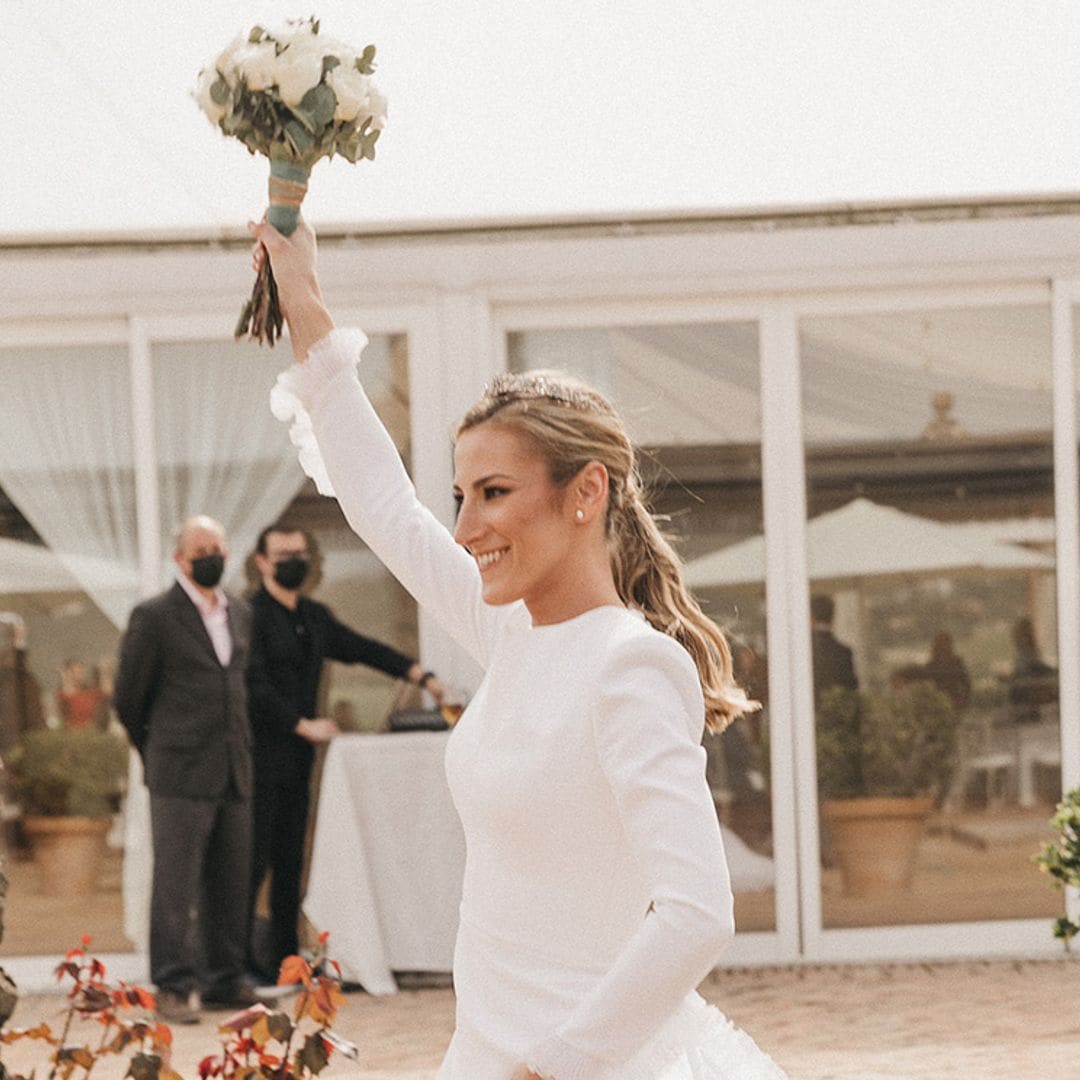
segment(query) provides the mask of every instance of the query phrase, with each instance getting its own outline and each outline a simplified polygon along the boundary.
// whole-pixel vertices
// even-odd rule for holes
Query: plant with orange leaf
[[[326,958],[327,933],[322,933],[311,960],[298,956],[287,957],[281,964],[278,985],[296,986],[299,991],[291,1014],[259,1004],[230,1017],[219,1029],[225,1036],[222,1054],[204,1058],[199,1064],[200,1079],[251,1080],[261,1077],[271,1080],[310,1080],[325,1068],[333,1052],[337,1051],[354,1060],[358,1057],[357,1047],[335,1034],[331,1027],[344,999],[340,986],[340,972],[337,963]],[[339,976],[336,980],[326,973],[327,966],[333,968]]]
[[[54,1080],[58,1075],[65,1080],[78,1076],[87,1077],[96,1063],[103,1057],[133,1051],[127,1074],[133,1080],[180,1080],[168,1065],[172,1043],[171,1029],[154,1016],[156,1004],[153,994],[119,980],[114,986],[107,983],[104,963],[87,953],[91,938],[83,935],[80,946],[70,950],[56,969],[58,983],[70,979],[73,984],[67,994],[68,1003],[60,1033],[55,1035],[47,1021],[30,1028],[9,1028],[0,1033],[0,1043],[8,1045],[26,1038],[40,1040],[52,1048],[48,1080]],[[97,1024],[96,1038],[77,1043],[76,1018]],[[0,1076],[11,1077],[7,1069],[0,1063]],[[17,1075],[11,1080],[25,1080]]]

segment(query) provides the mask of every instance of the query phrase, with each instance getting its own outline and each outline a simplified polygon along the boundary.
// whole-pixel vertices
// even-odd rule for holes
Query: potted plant
[[[12,787],[40,874],[42,891],[48,895],[87,895],[95,890],[107,833],[120,802],[128,769],[128,744],[123,736],[91,727],[63,727],[34,730],[25,734],[6,762],[12,773]]]
[[[817,713],[817,766],[822,815],[847,895],[872,895],[909,888],[913,877],[916,853],[926,819],[948,788],[956,760],[958,727],[957,713],[949,697],[929,681],[915,681],[883,694],[834,687],[823,694]]]
[[[1054,841],[1043,841],[1035,858],[1041,871],[1049,875],[1054,886],[1059,889],[1067,887],[1080,888],[1080,787],[1068,791],[1057,806],[1049,825],[1056,835]],[[1072,940],[1080,931],[1080,926],[1066,913],[1055,920],[1052,926],[1053,936],[1062,940],[1066,951],[1071,951]]]

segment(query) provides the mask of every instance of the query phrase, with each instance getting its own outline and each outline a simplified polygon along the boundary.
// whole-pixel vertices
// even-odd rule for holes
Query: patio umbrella
[[[956,527],[911,514],[858,497],[842,507],[813,518],[807,525],[807,551],[809,576],[815,583],[833,583],[850,587],[862,581],[878,581],[914,575],[946,574],[974,570],[1033,572],[1054,570],[1053,557],[998,540],[990,523],[980,532],[976,523],[966,522]],[[745,586],[763,582],[765,566],[765,539],[760,534],[690,561],[683,577],[691,588]]]

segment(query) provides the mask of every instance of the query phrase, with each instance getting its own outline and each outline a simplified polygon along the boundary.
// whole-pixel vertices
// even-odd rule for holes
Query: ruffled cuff
[[[333,383],[345,372],[352,372],[368,342],[367,335],[357,329],[335,329],[310,348],[307,361],[303,364],[295,363],[279,375],[270,395],[270,408],[275,418],[290,425],[289,438],[297,449],[300,464],[305,474],[313,479],[320,494],[331,496],[335,494],[317,443],[310,414],[318,410]]]

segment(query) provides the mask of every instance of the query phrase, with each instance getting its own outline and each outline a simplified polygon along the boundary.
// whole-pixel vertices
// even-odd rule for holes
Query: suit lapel
[[[173,588],[174,605],[177,611],[178,623],[203,649],[207,651],[214,661],[220,664],[211,639],[200,614],[199,610],[180,584],[176,583]]]

